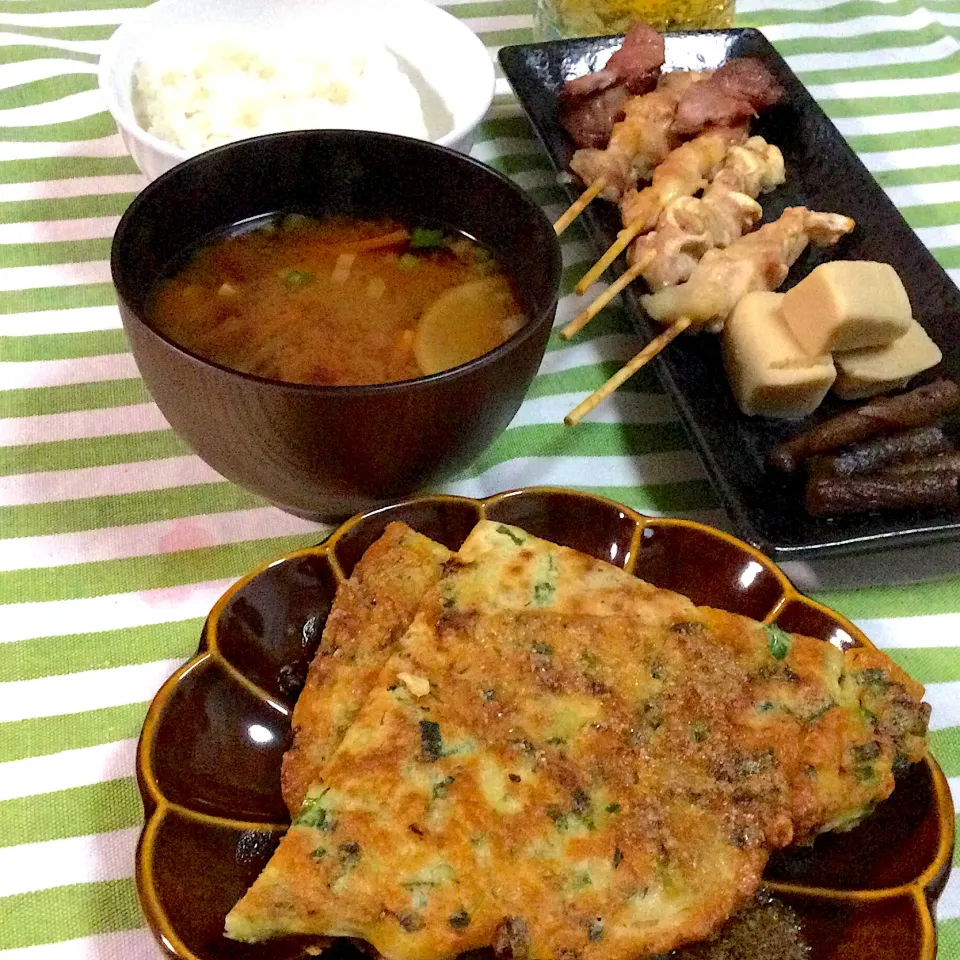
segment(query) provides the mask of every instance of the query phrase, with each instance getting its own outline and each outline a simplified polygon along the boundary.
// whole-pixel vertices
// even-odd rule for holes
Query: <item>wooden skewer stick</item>
[[[576,287],[576,292],[581,295],[592,285],[613,262],[645,228],[646,224],[644,220],[639,220],[625,226],[618,234],[617,239],[603,255],[600,259],[584,276],[578,283]]]
[[[584,417],[608,397],[621,385],[664,349],[670,343],[693,323],[689,317],[681,317],[645,347],[596,391],[588,397],[564,418],[564,423],[568,426],[574,426]]]
[[[600,176],[592,182],[580,196],[559,218],[554,225],[556,235],[561,235],[599,194],[604,190],[607,185],[606,177]]]
[[[585,327],[593,318],[625,288],[642,274],[653,261],[656,255],[652,249],[646,252],[642,257],[594,300],[589,306],[566,325],[561,331],[561,335],[564,339],[568,340]]]

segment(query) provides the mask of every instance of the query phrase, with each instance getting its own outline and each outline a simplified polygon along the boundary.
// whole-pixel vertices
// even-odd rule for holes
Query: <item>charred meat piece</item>
[[[858,408],[844,412],[775,447],[768,457],[768,466],[787,473],[794,472],[800,463],[815,454],[835,450],[853,443],[865,441],[881,434],[914,427],[930,426],[960,407],[960,387],[953,380],[941,379],[900,395],[872,401]]]
[[[608,143],[615,123],[624,116],[624,107],[630,95],[622,85],[608,87],[590,96],[568,99],[561,102],[560,123],[579,148],[602,149]],[[592,74],[579,79],[583,80],[596,75]]]
[[[620,49],[611,56],[606,65],[606,71],[613,71],[630,92],[635,95],[649,92],[656,86],[660,71],[665,61],[665,45],[663,36],[646,23],[635,23],[629,30]]]
[[[651,92],[657,85],[665,56],[663,36],[648,25],[641,23],[633,26],[627,34],[620,49],[613,54],[604,69],[568,81],[559,91],[560,115],[561,124],[579,148],[601,148],[607,145],[615,123],[623,116],[623,108],[630,95],[641,95]]]
[[[886,466],[950,451],[952,445],[950,439],[940,427],[935,426],[906,431],[850,446],[833,455],[817,456],[811,462],[811,473],[816,476],[847,476],[874,472]]]
[[[727,62],[706,81],[690,89],[679,102],[673,129],[680,136],[695,136],[708,127],[737,125],[749,120],[762,110],[776,103],[782,95],[782,89],[761,61],[755,58],[740,58]]]
[[[717,69],[713,76],[713,83],[727,94],[746,100],[759,112],[776,104],[784,96],[782,88],[762,61],[755,57],[743,57],[730,60]]]
[[[876,510],[906,509],[924,507],[954,508],[960,505],[957,475],[929,473],[901,477],[878,474],[859,477],[812,477],[807,484],[804,501],[807,512],[813,516],[827,516]]]
[[[605,199],[616,201],[633,188],[638,180],[649,178],[653,170],[666,159],[678,143],[671,131],[677,104],[684,91],[694,84],[703,82],[703,75],[695,73],[673,73],[662,75],[655,91],[644,95],[629,97],[623,107],[623,119],[614,124],[605,145],[600,149],[579,148],[571,159],[570,168],[587,186],[602,178],[606,185],[601,195]],[[610,89],[623,91],[621,87]]]
[[[616,73],[609,69],[603,69],[573,79],[567,82],[561,88],[558,95],[561,102],[570,103],[578,101],[601,92],[619,83],[619,79]]]

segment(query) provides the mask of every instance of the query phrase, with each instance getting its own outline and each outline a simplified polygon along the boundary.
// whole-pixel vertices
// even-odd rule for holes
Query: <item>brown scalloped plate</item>
[[[338,585],[389,522],[398,519],[456,551],[476,522],[483,517],[517,525],[531,533],[612,563],[658,586],[683,592],[696,603],[719,607],[838,645],[873,645],[850,621],[799,594],[770,560],[741,541],[709,527],[685,520],[650,518],[605,498],[557,488],[526,488],[479,501],[445,495],[418,498],[350,519],[320,546],[285,555],[244,576],[219,599],[206,622],[197,655],[166,682],[150,707],[138,749],[138,779],[147,817],[136,856],[139,898],[150,926],[169,955],[186,960],[293,960],[307,955],[305,941],[287,940],[252,947],[222,937],[224,916],[262,869],[289,823],[280,792],[280,763],[291,737],[289,718]],[[849,833],[823,836],[812,847],[779,853],[768,866],[765,887],[795,910],[814,960],[933,960],[937,949],[932,910],[949,874],[955,821],[948,786],[939,766],[929,756],[900,780],[894,794],[863,824]],[[362,956],[343,940],[330,952]]]

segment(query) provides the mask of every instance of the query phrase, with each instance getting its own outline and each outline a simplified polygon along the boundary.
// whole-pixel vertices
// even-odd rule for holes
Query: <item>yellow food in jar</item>
[[[566,37],[624,33],[634,21],[643,21],[660,30],[701,29],[727,28],[733,24],[734,0],[537,0],[537,28],[543,38],[549,35]]]

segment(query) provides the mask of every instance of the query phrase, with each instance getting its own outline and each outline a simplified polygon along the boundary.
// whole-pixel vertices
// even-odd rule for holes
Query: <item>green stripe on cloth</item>
[[[105,381],[0,391],[0,418],[48,415],[85,410],[101,410],[150,402],[150,398],[143,381],[139,378],[133,379]],[[0,337],[0,357],[4,357],[3,340]],[[0,537],[7,535],[0,523]]]
[[[921,111],[951,110],[960,107],[960,94],[947,93],[943,94],[928,94],[893,97],[859,98],[847,100],[841,99],[821,99],[821,105],[829,116],[836,119],[882,115],[906,114]]]
[[[885,152],[926,147],[948,146],[960,143],[960,127],[947,127],[926,131],[910,131],[886,134],[853,135],[846,138],[849,144],[860,153]]]
[[[946,777],[960,777],[960,727],[950,727],[939,730],[931,731],[928,735],[931,753],[935,756]]]
[[[135,826],[143,820],[143,809],[135,780],[133,776],[70,789],[0,802],[0,848],[9,846],[103,833]]]
[[[552,395],[579,392],[592,392],[597,389],[619,369],[619,364],[612,362],[604,362],[576,368],[556,373],[538,375],[527,394],[527,398],[531,399]],[[648,392],[658,385],[655,379],[656,375],[652,369],[645,367],[619,389],[624,392]]]
[[[62,0],[0,0],[0,16],[4,13],[55,13],[62,12],[66,8]],[[69,10],[74,11],[120,10],[148,6],[154,0],[69,0]]]
[[[830,37],[829,42],[829,52],[833,54],[926,45],[942,39],[944,35],[944,28],[938,24],[930,24],[922,28],[908,32],[902,31],[887,31],[856,35],[847,37]],[[780,54],[787,58],[798,55],[825,52],[825,40],[821,37],[805,37],[799,38],[777,40],[774,45]]]
[[[190,619],[100,632],[36,638],[8,643],[0,663],[0,682],[32,680],[48,676],[111,668],[171,659],[186,659],[196,651],[204,618]],[[15,749],[16,739],[10,741],[10,749]]]
[[[0,359],[10,361],[57,360],[128,353],[127,339],[121,329],[109,329],[84,332],[0,337]],[[89,303],[77,303],[70,306],[108,306],[113,302],[112,287],[107,287],[111,292],[110,299],[102,303],[100,285],[88,287],[73,289],[89,291]],[[20,304],[24,312],[33,312],[37,309],[33,304]]]
[[[94,193],[71,197],[0,202],[0,223],[15,223],[122,215],[134,197],[133,193]],[[105,134],[90,134],[91,139]]]
[[[265,501],[235,485],[223,481],[211,483],[65,501],[0,507],[0,541],[6,538],[48,535],[114,527],[250,509],[266,506]]]
[[[707,480],[692,481],[662,484],[658,485],[650,484],[642,488],[634,487],[614,487],[579,485],[579,489],[597,494],[625,504],[642,513],[648,511],[667,514],[686,513],[718,507],[718,501],[711,485]]]
[[[133,160],[128,156],[120,157],[72,157],[38,158],[26,160],[11,160],[0,162],[0,184],[25,183],[49,180],[62,180],[85,177],[95,177],[117,175],[135,175],[139,172]]]
[[[675,423],[658,424],[588,423],[582,424],[573,432],[562,424],[541,424],[514,428],[507,431],[468,469],[460,474],[461,478],[474,477],[496,465],[518,457],[545,457],[561,455],[568,457],[602,456],[629,450],[633,456],[686,449],[687,441],[682,427]]]
[[[910,649],[888,648],[883,651],[916,680],[924,684],[960,681],[960,659],[955,648],[944,648],[934,647]]]
[[[940,265],[947,269],[956,269],[960,268],[960,246],[938,248],[934,252],[935,257]]]
[[[449,12],[462,19],[514,15],[526,15],[530,13],[530,5],[528,0],[492,0],[485,2],[478,0],[478,2],[457,3],[447,8]]]
[[[948,203],[901,207],[901,212],[913,229],[936,226],[947,226],[960,223],[960,202]]]
[[[57,76],[8,87],[0,91],[0,110],[27,107],[56,100],[66,96],[97,88],[97,76],[87,71]]]
[[[758,27],[787,23],[835,24],[862,17],[889,17],[908,14],[916,10],[916,4],[911,0],[895,0],[895,2],[870,2],[870,0],[849,0],[826,7],[818,7],[811,9],[768,9],[761,11],[743,12],[737,16],[738,25]],[[943,0],[937,3],[937,10],[942,13],[955,13],[960,11],[960,2],[956,0]]]
[[[112,285],[105,282],[72,286],[59,286],[0,292],[0,316],[13,313],[68,309],[96,306],[110,306],[116,302]],[[0,336],[0,359],[55,359],[65,356],[95,355],[91,353],[77,353],[75,347],[62,348],[58,342],[64,338],[68,344],[76,343],[78,338],[85,343],[90,334],[70,334],[66,333],[46,338],[28,337],[21,338]],[[95,353],[117,353],[126,349],[125,340],[116,340],[109,349],[96,348]],[[35,344],[41,340],[46,344],[46,352],[35,350]],[[7,350],[19,348],[21,355],[9,355]]]
[[[241,576],[248,570],[280,554],[310,546],[321,537],[316,533],[306,533],[281,537],[267,538],[198,549],[122,559],[90,562],[58,567],[0,572],[0,611],[5,603],[47,602],[184,585]]]
[[[79,884],[8,897],[0,899],[0,949],[10,949],[44,943],[61,942],[95,934],[135,929],[143,923],[137,902],[133,879]]]
[[[116,29],[117,24],[59,27],[49,27],[32,25],[26,26],[0,21],[0,33],[10,33],[29,36],[72,41],[95,41],[108,39]]]
[[[170,430],[158,430],[153,432],[47,442],[39,444],[9,447],[0,447],[0,476],[16,475],[26,473],[52,471],[146,461],[184,455],[190,452],[185,443]]]
[[[817,591],[814,598],[851,619],[877,619],[937,614],[960,613],[960,576],[939,581],[893,587],[878,586],[868,589]]]
[[[960,917],[955,919],[941,920],[937,925],[938,949],[938,960],[960,957]],[[958,863],[956,854],[960,849],[959,845],[955,851],[954,864]]]
[[[960,50],[948,56],[932,60],[906,62],[865,67],[861,66],[811,71],[802,71],[799,75],[805,85],[820,85],[878,80],[905,79],[948,76],[960,71]]]
[[[0,142],[67,142],[81,140],[90,140],[113,135],[117,132],[109,113],[104,112],[77,120],[32,126],[0,127]],[[4,32],[4,28],[0,24],[0,33]]]
[[[107,261],[110,255],[111,237],[97,239],[11,244],[0,244],[0,268],[78,263],[98,260]]]
[[[0,762],[45,755],[138,737],[145,717],[148,704],[139,703],[85,712],[0,723]]]
[[[47,59],[72,60],[82,63],[97,64],[98,58],[95,54],[69,50],[54,46],[30,45],[19,44],[0,47],[0,65],[10,63]],[[21,0],[14,0],[19,4]]]

